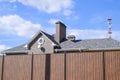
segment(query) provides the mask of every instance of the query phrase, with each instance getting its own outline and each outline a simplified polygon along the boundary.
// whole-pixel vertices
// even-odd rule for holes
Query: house
[[[120,42],[117,41],[111,38],[95,39],[78,40],[76,40],[74,35],[69,35],[67,38],[66,35],[66,27],[67,29],[66,25],[59,21],[57,22],[56,23],[56,33],[53,35],[47,34],[46,32],[42,31],[37,32],[35,36],[27,43],[10,49],[6,50],[1,53],[3,53],[7,55],[11,55],[15,54],[13,55],[22,54],[42,54],[46,53],[45,54],[49,53],[53,54],[52,53],[71,52],[78,52],[95,51],[99,51],[108,50],[106,51],[115,50],[120,50]]]

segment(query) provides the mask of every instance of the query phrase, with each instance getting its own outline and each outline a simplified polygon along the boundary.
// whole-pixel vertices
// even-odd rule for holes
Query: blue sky
[[[37,31],[42,30],[50,34],[54,34],[55,32],[55,22],[59,20],[63,22],[67,27],[67,35],[75,35],[77,39],[85,39],[104,38],[108,38],[108,34],[107,33],[108,29],[108,25],[107,18],[110,17],[112,18],[112,32],[113,30],[112,38],[116,39],[116,40],[120,41],[120,26],[119,28],[120,21],[119,23],[120,15],[120,0],[0,0],[0,51],[25,43],[31,39],[31,38]]]

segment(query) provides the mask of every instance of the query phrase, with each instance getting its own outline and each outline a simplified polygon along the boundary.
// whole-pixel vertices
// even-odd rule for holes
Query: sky
[[[58,21],[60,21],[64,23],[67,27],[67,36],[70,35],[75,35],[76,37],[76,39],[80,39],[82,40],[86,39],[107,38],[109,37],[108,32],[108,24],[107,20],[108,18],[112,18],[112,38],[117,40],[120,41],[120,25],[119,27],[120,21],[120,0],[0,0],[0,51],[14,47],[25,43],[29,41],[35,34],[37,32],[40,30],[50,34],[54,34],[55,32],[55,23]]]

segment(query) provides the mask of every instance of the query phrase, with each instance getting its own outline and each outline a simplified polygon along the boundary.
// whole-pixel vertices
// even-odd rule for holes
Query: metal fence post
[[[33,62],[34,58],[34,54],[32,53],[31,65],[31,80],[33,80],[33,64],[34,60]]]
[[[102,63],[103,66],[103,80],[106,80],[106,65],[105,60],[106,62],[105,55],[105,51],[102,52],[102,58],[103,56],[102,61],[103,65]]]
[[[2,61],[2,69],[1,76],[1,80],[3,80],[4,76],[4,56],[3,54]]]
[[[66,80],[66,53],[64,53],[64,80]]]

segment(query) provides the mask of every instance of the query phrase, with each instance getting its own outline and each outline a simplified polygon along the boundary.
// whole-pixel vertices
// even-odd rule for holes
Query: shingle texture
[[[14,47],[14,48],[9,49],[2,52],[3,53],[9,54],[10,52],[11,54],[14,53],[12,54],[17,53],[27,53],[27,48],[24,46],[27,44],[22,44],[22,45]]]
[[[68,40],[65,41],[60,44],[61,48],[62,49],[56,49],[59,50],[72,50],[83,49],[94,50],[98,50],[113,49],[120,49],[120,42],[117,41],[113,39],[109,38],[106,38],[102,39],[94,39],[80,40],[76,40],[72,41]]]
[[[53,36],[46,33],[42,31],[43,34],[47,36],[49,40],[51,40],[54,44],[58,45],[58,44],[55,40]]]

